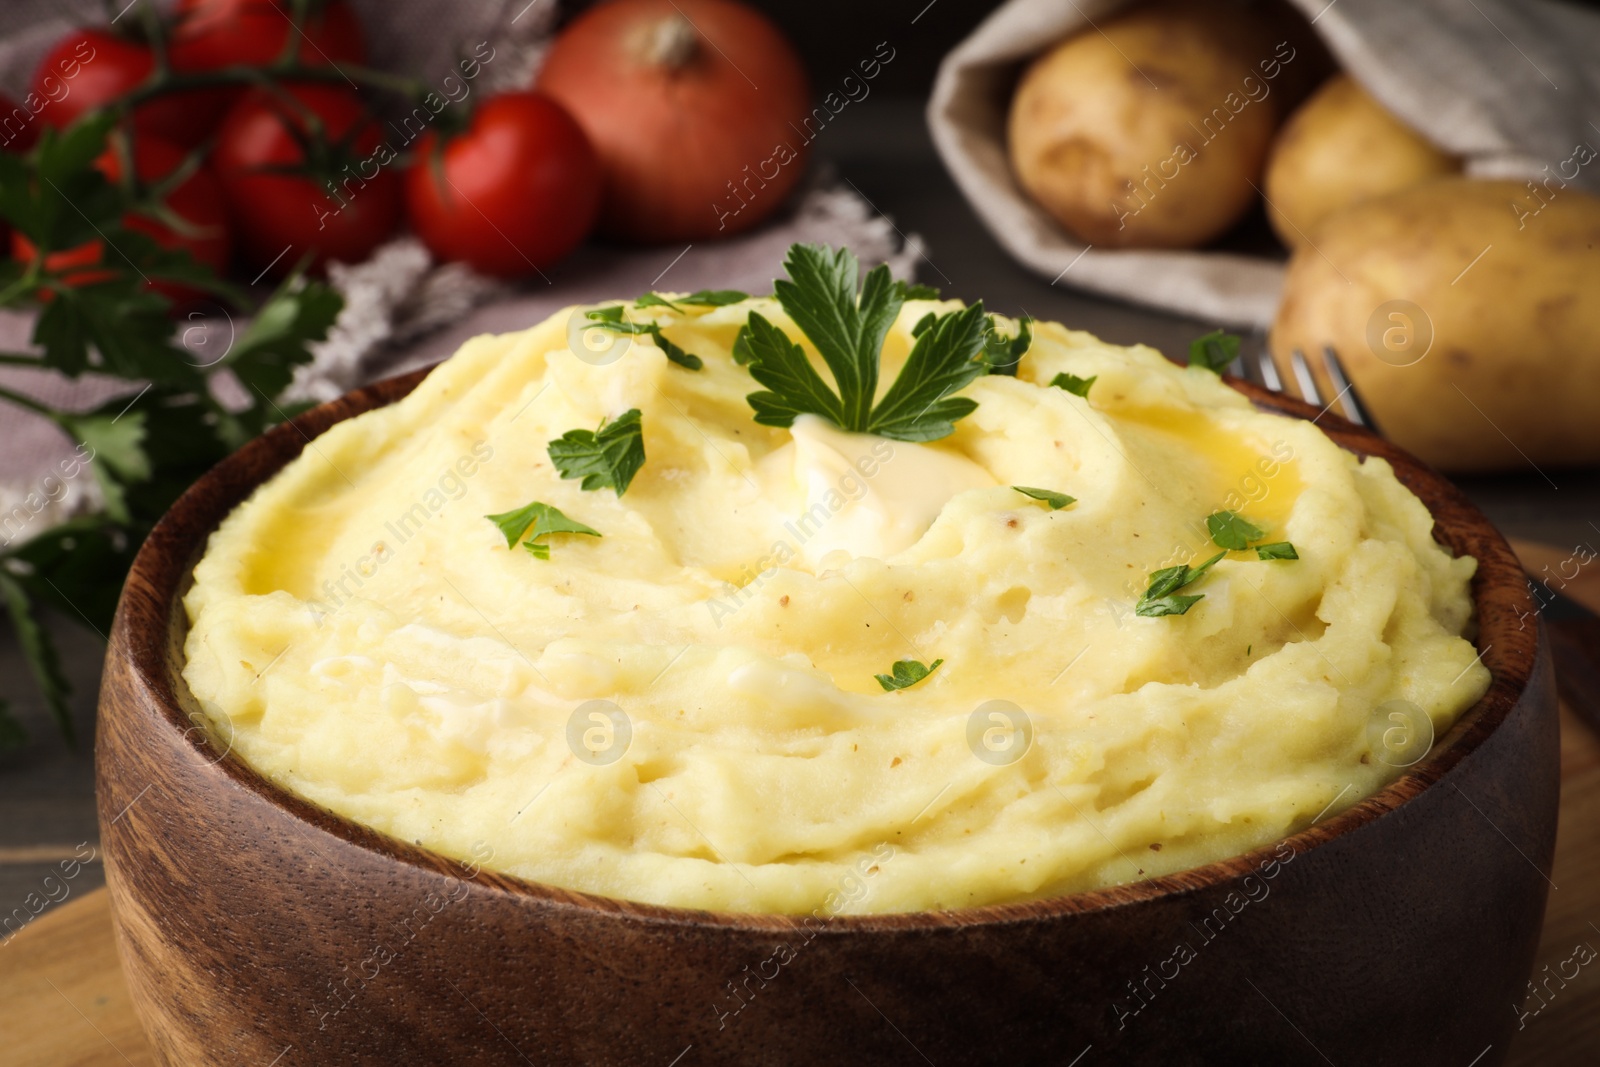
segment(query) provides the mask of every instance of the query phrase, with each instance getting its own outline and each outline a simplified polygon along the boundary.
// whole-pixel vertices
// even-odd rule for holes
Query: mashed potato
[[[213,535],[188,597],[187,682],[241,757],[289,790],[393,836],[537,881],[639,901],[734,912],[907,911],[1019,900],[1119,884],[1238,854],[1286,835],[1381,788],[1486,690],[1488,676],[1467,639],[1473,559],[1454,559],[1431,539],[1431,517],[1382,460],[1357,461],[1308,423],[1259,412],[1212,374],[1042,323],[1016,377],[984,376],[963,392],[979,405],[947,438],[925,445],[843,433],[811,416],[787,430],[755,424],[745,397],[757,387],[730,349],[752,307],[800,340],[777,304],[763,299],[706,311],[636,310],[706,362],[698,372],[675,365],[644,335],[612,363],[573,355],[566,312],[524,333],[474,339],[400,403],[338,424],[237,509]],[[647,460],[624,495],[560,478],[546,450],[551,439],[639,409]],[[1205,518],[1226,508],[1296,548],[1296,561],[1234,550],[1182,593],[1205,595],[1184,614],[1142,618],[1134,609],[1154,570],[1215,555]],[[602,535],[550,534],[548,561],[512,548],[485,515],[546,502]],[[905,359],[919,318],[958,303],[910,301],[884,346],[885,382]],[[901,659],[940,666],[912,687],[887,692],[875,678]],[[1086,398],[1048,384],[1061,372],[1095,380]],[[1077,498],[1058,510],[1011,487],[1038,487]]]

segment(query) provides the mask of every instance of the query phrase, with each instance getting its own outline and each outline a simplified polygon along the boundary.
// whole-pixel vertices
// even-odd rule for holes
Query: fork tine
[[[1370,413],[1356,390],[1335,350],[1331,345],[1323,346],[1322,355],[1325,369],[1332,384],[1338,392],[1343,410],[1350,421],[1376,431],[1376,425]]]
[[[1303,351],[1295,348],[1290,354],[1291,368],[1302,399],[1313,406],[1321,406],[1324,402]]]
[[[1233,365],[1238,367],[1238,376],[1255,385],[1265,387],[1265,383],[1260,376],[1259,364],[1256,358],[1241,354],[1240,358]]]
[[[1271,354],[1268,350],[1264,349],[1257,355],[1257,370],[1262,384],[1271,391],[1280,393],[1284,392],[1284,385],[1276,363]]]

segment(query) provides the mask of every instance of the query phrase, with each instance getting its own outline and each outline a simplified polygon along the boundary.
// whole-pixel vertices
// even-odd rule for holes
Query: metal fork
[[[1297,349],[1291,351],[1289,360],[1295,389],[1288,389],[1269,350],[1263,348],[1252,357],[1242,355],[1226,368],[1231,373],[1276,393],[1296,394],[1307,403],[1327,410],[1338,404],[1347,420],[1378,432],[1378,428],[1369,410],[1356,391],[1335,350],[1330,346],[1324,346],[1319,353],[1322,368],[1334,391],[1332,399],[1324,400],[1321,387],[1303,350]]]
[[[1542,618],[1556,665],[1557,686],[1565,705],[1573,710],[1592,728],[1600,733],[1600,651],[1600,617],[1583,604],[1560,595],[1546,585],[1552,604],[1558,605],[1556,614]],[[1320,352],[1322,368],[1335,392],[1333,399],[1327,402],[1303,350],[1291,350],[1289,361],[1296,390],[1287,389],[1273,357],[1264,347],[1252,356],[1242,355],[1227,367],[1228,372],[1276,393],[1298,393],[1305,402],[1326,410],[1338,403],[1348,420],[1378,433],[1377,425],[1353,385],[1333,347],[1326,345]]]

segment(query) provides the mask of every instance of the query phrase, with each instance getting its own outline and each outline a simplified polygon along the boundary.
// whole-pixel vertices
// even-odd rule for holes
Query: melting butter
[[[792,440],[762,460],[761,471],[769,493],[782,505],[799,511],[790,529],[799,535],[801,557],[816,571],[832,553],[843,552],[849,557],[888,558],[910,547],[928,530],[949,500],[964,491],[995,486],[997,481],[977,463],[941,446],[889,440],[875,435],[842,431],[820,416],[804,414],[797,417],[791,429]]]

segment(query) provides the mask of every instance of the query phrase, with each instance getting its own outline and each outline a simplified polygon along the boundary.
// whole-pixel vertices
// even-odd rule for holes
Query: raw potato
[[[1334,210],[1460,171],[1459,160],[1439,150],[1386,110],[1351,78],[1342,74],[1329,80],[1289,118],[1274,142],[1266,168],[1265,187],[1268,215],[1274,229],[1290,250],[1303,246],[1318,222]]]
[[[1288,351],[1333,345],[1384,435],[1442,470],[1458,472],[1513,470],[1600,462],[1600,299],[1600,198],[1551,183],[1537,199],[1525,183],[1446,178],[1341,210],[1326,219],[1316,235],[1317,247],[1297,250],[1289,264],[1282,304],[1271,332],[1271,348],[1284,368]],[[1384,307],[1393,300],[1416,305]]]
[[[1050,215],[1087,243],[1107,247],[1185,248],[1199,246],[1229,229],[1251,208],[1271,136],[1286,102],[1315,61],[1304,47],[1297,48],[1276,12],[1239,9],[1219,11],[1216,4],[1169,2],[1143,6],[1073,36],[1035,60],[1023,76],[1011,105],[1008,140],[1012,167],[1021,185]]]

